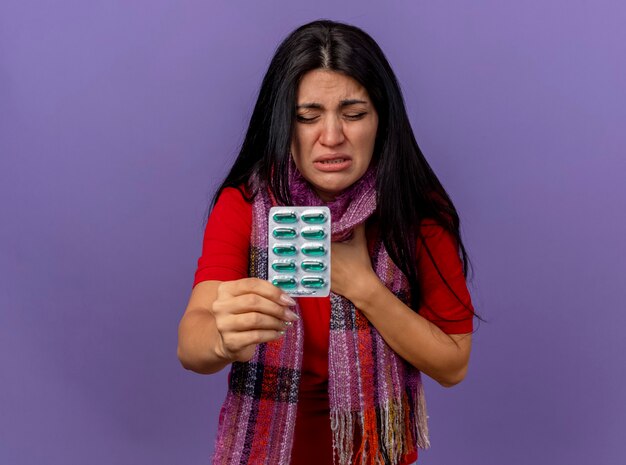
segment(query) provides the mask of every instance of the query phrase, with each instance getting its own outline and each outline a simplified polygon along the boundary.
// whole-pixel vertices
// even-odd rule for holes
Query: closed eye
[[[298,115],[297,114],[296,119],[298,122],[308,123],[306,122],[312,122],[319,118],[319,116],[314,116],[306,117],[302,115]]]
[[[351,120],[357,120],[362,118],[363,117],[368,113],[366,112],[361,112],[363,113],[357,113],[343,115],[348,119]]]

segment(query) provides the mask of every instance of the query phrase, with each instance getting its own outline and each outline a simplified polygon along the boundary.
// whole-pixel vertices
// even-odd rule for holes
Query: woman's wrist
[[[387,289],[374,272],[358,280],[358,284],[354,287],[354,291],[352,292],[350,297],[346,296],[358,309],[365,313],[371,307],[377,296],[380,296],[381,292],[387,291]]]
[[[201,374],[207,374],[216,373],[232,362],[219,348],[219,335],[215,327],[213,316],[203,311],[191,311],[186,314],[181,321],[178,354],[179,359],[185,368]]]

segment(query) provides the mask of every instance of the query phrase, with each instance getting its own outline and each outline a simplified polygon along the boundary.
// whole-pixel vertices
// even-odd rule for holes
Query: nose
[[[321,131],[320,138],[319,137],[320,143],[326,146],[335,146],[341,144],[345,139],[342,122],[337,117],[333,116],[331,117],[325,118]]]

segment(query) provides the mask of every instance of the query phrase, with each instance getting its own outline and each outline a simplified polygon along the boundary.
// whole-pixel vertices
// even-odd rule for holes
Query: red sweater
[[[330,428],[328,394],[328,363],[330,299],[326,298],[299,298],[304,334],[304,348],[292,460],[292,465],[332,465],[332,441]],[[472,314],[464,305],[472,309],[471,300],[462,271],[462,267],[454,238],[440,226],[431,221],[424,221],[421,227],[426,242],[442,274],[463,303],[459,302],[447,287],[419,242],[417,248],[417,263],[423,294],[423,304],[417,313],[431,321],[448,334],[460,334],[473,332]],[[202,252],[195,275],[194,286],[201,281],[212,280],[227,281],[248,277],[248,256],[251,231],[252,209],[237,189],[227,187],[219,197],[207,223]],[[434,309],[443,317],[462,321],[449,322],[438,320],[430,309]],[[417,455],[404,458],[408,465],[417,459]]]

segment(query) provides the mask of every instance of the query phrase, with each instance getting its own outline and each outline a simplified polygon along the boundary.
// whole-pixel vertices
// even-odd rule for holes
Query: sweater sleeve
[[[252,217],[252,207],[245,200],[242,194],[238,189],[227,187],[222,192],[209,216],[204,234],[201,258],[200,256],[194,278],[193,286],[202,281],[211,280],[227,281],[248,277],[248,258]]]
[[[456,241],[450,233],[432,220],[426,220],[422,223],[421,231],[425,244],[430,252],[430,256],[423,243],[418,240],[417,251],[418,269],[422,290],[422,304],[418,313],[432,322],[447,334],[461,334],[473,332],[473,308],[470,295],[466,283]],[[443,281],[442,276],[447,281],[448,285]]]

